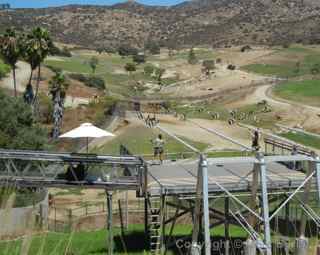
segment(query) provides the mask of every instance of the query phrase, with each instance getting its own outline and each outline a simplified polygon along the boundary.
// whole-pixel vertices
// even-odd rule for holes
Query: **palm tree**
[[[21,54],[19,42],[20,38],[16,35],[16,32],[12,29],[7,29],[4,35],[0,37],[0,55],[4,62],[9,65],[12,69],[13,79],[14,89],[14,93],[15,97],[17,97],[17,93],[16,74],[16,64]]]
[[[24,59],[29,63],[31,68],[31,72],[29,82],[30,85],[32,81],[33,71],[38,67],[38,73],[37,77],[36,90],[33,101],[34,104],[36,100],[38,95],[41,76],[41,64],[44,60],[50,53],[53,47],[53,43],[47,30],[40,27],[38,27],[34,29],[33,28],[32,32],[25,37]]]
[[[62,123],[63,114],[64,108],[64,101],[66,96],[66,92],[68,88],[69,84],[67,82],[64,74],[60,72],[57,72],[52,78],[49,82],[50,88],[50,93],[52,97],[53,107],[53,115],[54,125],[52,131],[52,136],[55,140],[56,139],[58,138],[60,134],[60,130]]]

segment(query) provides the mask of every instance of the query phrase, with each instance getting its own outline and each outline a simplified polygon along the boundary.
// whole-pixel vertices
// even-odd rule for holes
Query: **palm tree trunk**
[[[33,72],[32,67],[31,70],[29,81],[29,84],[32,84]]]
[[[41,74],[41,62],[38,67],[38,74],[36,87],[36,91],[34,99],[34,103],[37,99],[38,93],[40,84]]]
[[[16,68],[14,65],[12,68],[13,77],[14,89],[14,96],[17,97],[17,93],[16,82]]]

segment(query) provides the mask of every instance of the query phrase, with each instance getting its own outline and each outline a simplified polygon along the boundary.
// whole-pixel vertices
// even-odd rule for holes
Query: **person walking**
[[[161,134],[159,134],[157,138],[153,140],[151,140],[153,144],[154,154],[154,162],[159,156],[160,164],[164,163],[163,162],[164,158],[164,148],[165,142]]]

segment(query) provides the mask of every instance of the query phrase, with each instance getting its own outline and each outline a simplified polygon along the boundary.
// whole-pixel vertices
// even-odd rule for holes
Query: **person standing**
[[[259,151],[260,149],[259,141],[260,137],[260,134],[259,129],[256,129],[252,134],[252,149],[256,150],[254,151]]]
[[[152,140],[154,152],[154,159],[155,161],[158,156],[161,164],[163,163],[164,155],[164,148],[165,142],[161,134],[160,133],[156,139]]]

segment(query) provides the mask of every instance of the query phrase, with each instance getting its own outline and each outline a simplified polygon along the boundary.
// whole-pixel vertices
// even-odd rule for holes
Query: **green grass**
[[[4,63],[0,58],[0,79],[4,77],[5,77],[5,76],[9,71],[10,73],[10,67],[8,65],[4,64]]]
[[[152,78],[144,74],[143,70],[145,65],[149,63],[136,65],[137,69],[138,70],[130,75],[125,72],[124,68],[125,64],[132,61],[132,57],[122,57],[116,54],[107,55],[108,54],[97,55],[95,56],[99,59],[99,63],[96,70],[95,75],[101,77],[105,80],[107,89],[116,94],[120,94],[124,96],[135,96],[140,95],[144,88],[139,87],[137,92],[133,88],[137,81],[147,82],[151,82],[155,83],[156,81]],[[61,57],[61,61],[53,59],[48,59],[44,62],[48,67],[59,68],[67,72],[76,73],[81,73],[89,75],[92,74],[92,69],[90,68],[89,61],[92,55],[88,55],[79,53],[69,58],[65,57]],[[179,81],[174,78],[163,79],[164,84],[166,85]]]
[[[303,133],[287,132],[289,133],[285,133],[279,134],[283,137],[301,144],[318,149],[320,149],[320,139],[316,137],[310,135],[302,134]]]
[[[264,75],[273,75],[281,77],[289,77],[296,76],[297,74],[294,69],[294,66],[270,65],[272,64],[252,64],[244,67],[244,69],[250,72],[252,72]]]
[[[42,254],[50,255],[73,254],[77,255],[100,254],[106,254],[107,238],[106,230],[98,230],[100,231],[86,232],[81,232],[70,234],[54,233],[50,232],[45,235],[36,235],[31,238],[30,247],[28,252],[22,253],[22,241],[0,242],[0,255],[17,255],[24,254],[29,255]],[[119,228],[114,228],[114,254],[138,255],[145,254],[150,254],[148,250],[148,245],[145,241],[144,227],[141,223],[134,225],[129,225],[129,229],[125,231],[125,237],[121,238]],[[177,225],[172,233],[175,241],[184,236],[190,236],[192,229],[192,225],[188,224],[183,225]],[[247,237],[245,231],[238,227],[234,226],[230,226],[231,237],[243,238]],[[220,236],[224,236],[224,228],[223,226],[214,228],[211,232],[212,235]],[[168,255],[176,254],[175,252],[169,250]],[[169,226],[166,232],[169,233]]]
[[[278,64],[263,63],[258,63],[247,65],[241,68],[247,71],[252,72],[264,75],[268,75],[282,77],[295,77],[299,76],[308,75],[312,73],[312,68],[316,65],[320,65],[320,52],[314,49],[307,48],[298,45],[285,49],[278,50],[272,54],[276,57],[282,58],[286,61],[282,61]],[[297,62],[299,62],[301,66],[297,67]]]
[[[220,105],[214,104],[192,104],[190,105],[180,105],[173,107],[179,114],[185,113],[188,118],[196,118],[207,119],[212,120],[212,115],[208,112],[215,113],[219,113],[220,117],[219,120],[226,121],[230,118],[229,110],[225,108]],[[265,113],[261,112],[265,106],[254,104],[250,104],[237,109],[236,110],[240,113],[244,113],[248,114],[250,112],[254,112],[260,122],[256,123],[252,118],[241,121],[243,123],[260,127],[266,128],[270,128],[275,125],[276,120],[272,113]]]
[[[136,127],[130,129],[119,135],[117,137],[106,144],[104,146],[94,150],[95,152],[99,153],[114,154],[118,154],[120,145],[121,144],[125,145],[131,152],[136,155],[149,154],[153,154],[153,148],[150,139],[154,139],[160,132],[154,130],[154,129],[142,127]],[[180,143],[169,137],[164,134],[164,138],[166,142],[165,149],[165,153],[173,153],[190,152],[190,150]],[[209,146],[207,144],[191,141],[189,139],[183,138],[183,140],[194,146],[200,150],[203,150]]]
[[[320,80],[306,80],[302,81],[293,81],[276,86],[273,90],[274,94],[282,98],[296,102],[299,102],[305,104],[316,106],[320,106]]]

